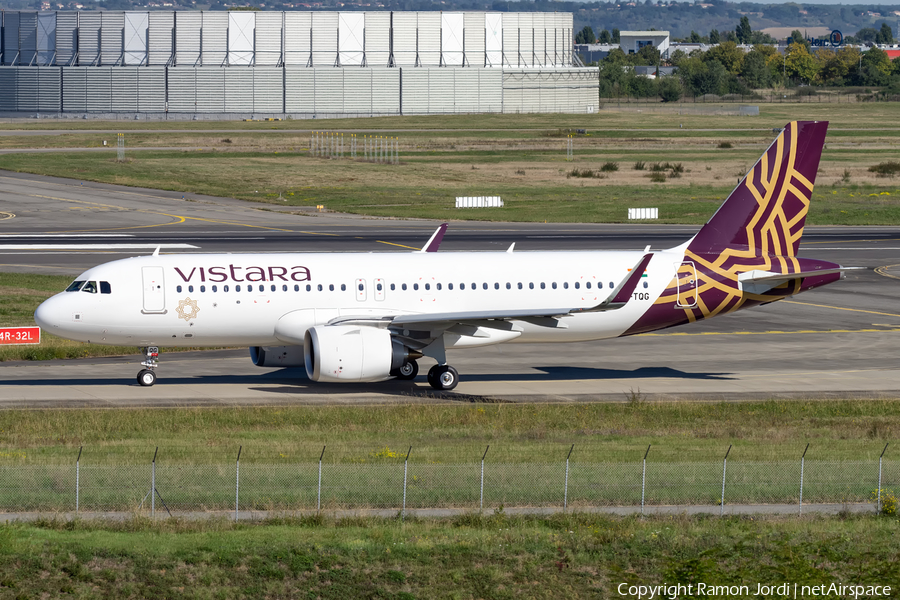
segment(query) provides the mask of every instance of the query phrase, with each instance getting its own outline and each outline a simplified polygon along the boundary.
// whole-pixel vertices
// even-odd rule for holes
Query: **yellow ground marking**
[[[895,264],[893,265],[887,265],[878,267],[874,269],[875,272],[883,276],[896,279],[900,279],[900,276],[890,274],[886,272],[887,269],[896,267],[900,267],[900,264]]]
[[[394,243],[378,240],[375,242],[380,243],[389,245],[396,246],[413,250],[420,250],[420,248],[417,248],[404,245],[400,244]]]
[[[873,333],[900,332],[900,328],[894,328],[890,329],[868,329],[846,330],[801,330],[789,331],[781,330],[730,332],[672,333],[647,333],[638,335],[645,336],[661,337],[672,336],[736,336],[759,335],[777,335],[800,334],[817,334],[848,333]]]
[[[874,311],[842,307],[838,307],[827,305],[823,305],[787,300],[783,300],[782,302],[801,305],[849,311],[888,316],[900,317],[900,314]]]
[[[0,220],[6,220],[14,218],[16,215],[12,213],[8,212],[0,212]]]

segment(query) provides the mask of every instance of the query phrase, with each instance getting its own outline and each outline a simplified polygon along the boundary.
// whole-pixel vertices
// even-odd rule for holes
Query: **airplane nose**
[[[59,327],[59,319],[58,312],[54,307],[58,302],[56,296],[46,300],[38,306],[34,314],[35,323],[44,331],[50,332],[55,328]]]

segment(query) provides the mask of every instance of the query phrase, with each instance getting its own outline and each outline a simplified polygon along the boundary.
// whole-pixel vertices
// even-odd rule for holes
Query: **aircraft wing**
[[[653,255],[648,253],[644,255],[606,299],[596,306],[587,308],[554,307],[514,310],[493,310],[423,313],[392,315],[385,315],[380,317],[366,316],[343,316],[332,320],[327,325],[348,325],[352,324],[410,330],[444,330],[459,325],[476,324],[483,327],[485,321],[499,321],[522,320],[549,327],[565,327],[557,319],[570,315],[587,312],[600,312],[617,310],[625,306],[632,295]]]

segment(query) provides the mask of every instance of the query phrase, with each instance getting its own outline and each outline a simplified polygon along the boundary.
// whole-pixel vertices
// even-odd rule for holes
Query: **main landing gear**
[[[159,352],[158,347],[147,347],[141,349],[145,353],[146,359],[141,365],[147,367],[139,372],[136,378],[138,383],[142,386],[152,386],[156,382],[157,376],[154,370],[158,363],[158,358]]]
[[[443,365],[439,364],[434,366],[428,371],[427,378],[429,384],[436,390],[447,391],[454,389],[457,385],[459,381],[459,375],[456,369],[448,365]],[[415,360],[411,359],[405,362],[401,367],[391,373],[399,380],[414,380],[418,374],[419,370],[418,364]]]
[[[459,380],[459,375],[456,369],[451,366],[438,364],[432,367],[429,371],[427,377],[429,384],[435,389],[445,391],[453,390],[458,384]]]

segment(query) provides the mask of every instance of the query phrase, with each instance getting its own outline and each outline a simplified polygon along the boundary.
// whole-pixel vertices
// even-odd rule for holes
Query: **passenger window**
[[[431,284],[427,283],[425,285],[425,290],[430,290],[430,285]]]
[[[264,292],[265,286],[263,285],[259,285],[259,292]]]
[[[230,286],[227,285],[223,286],[223,292],[229,292],[229,287]]]
[[[451,283],[448,284],[448,289],[451,290],[453,290],[453,284]]]
[[[240,292],[241,290],[241,284],[240,286],[239,284],[235,286],[235,290],[236,292]]]
[[[383,285],[380,283],[379,282],[376,286],[377,291],[382,291],[383,289]]]
[[[341,284],[341,291],[346,291],[346,284]]]
[[[557,289],[557,284],[558,283],[554,282],[551,284],[552,288],[553,289]]]
[[[253,291],[253,286],[251,285],[247,285],[247,289],[248,293],[252,293]]]
[[[460,289],[463,290],[467,289],[466,288],[465,282],[460,284]]]
[[[80,281],[74,281],[64,290],[67,292],[74,292],[79,290],[86,281],[82,280]]]
[[[323,292],[323,286],[322,284],[318,284],[317,286],[317,290],[321,292],[322,290]],[[360,285],[360,289],[362,289],[362,285]]]
[[[563,282],[563,288],[568,290],[569,286],[568,282]]]
[[[283,291],[286,292],[288,291],[288,287],[287,285],[283,285],[282,288]]]
[[[523,286],[522,282],[519,282],[517,285],[519,290],[523,289]]]
[[[110,282],[101,281],[100,284],[100,290],[101,294],[111,294],[111,287],[109,283]],[[646,288],[646,283],[645,286]]]
[[[188,287],[188,292],[191,293],[194,291],[194,287],[191,285],[189,286]]]
[[[495,290],[499,290],[500,287],[498,282],[495,282],[494,287]]]
[[[508,282],[506,284],[506,289],[511,289],[511,284],[512,283]]]
[[[312,289],[310,284],[307,284],[306,287],[306,291],[308,292],[312,291],[310,290]]]
[[[401,288],[403,291],[407,291],[407,284],[403,283],[401,286]]]
[[[393,283],[391,284],[390,285],[390,289],[391,291],[395,291],[395,284]]]
[[[361,291],[365,290],[364,289],[364,286],[361,282],[358,286],[358,290]],[[320,291],[321,289],[321,284],[319,287]]]
[[[546,287],[545,283],[543,282],[540,283],[540,288],[543,289],[547,288]]]
[[[215,285],[211,286],[211,291],[215,293],[216,291],[217,293],[217,287],[218,286]]]
[[[413,286],[413,288],[416,292],[419,288],[419,287],[417,283],[416,282]]]
[[[272,286],[271,284],[270,290],[273,292],[275,292],[277,288],[276,287],[274,284]],[[286,291],[286,286],[284,286],[284,287]]]
[[[615,286],[614,282],[610,282],[609,285],[610,289],[614,289],[615,287]]]
[[[488,285],[485,281],[483,284],[483,289],[486,290],[488,289]]]
[[[182,287],[183,286],[180,285],[176,286],[176,291],[177,293],[181,293],[182,291]]]
[[[300,290],[300,286],[296,284],[294,286],[294,290],[295,292],[299,292]]]
[[[329,291],[334,291],[334,286],[333,284],[329,284]]]
[[[646,282],[643,282],[643,286],[645,289],[648,288],[648,282],[644,281]]]
[[[579,282],[575,282],[574,285],[575,289],[580,289],[580,284]]]
[[[205,284],[200,286],[200,291],[203,292],[207,291],[206,290]]]
[[[591,282],[589,281],[587,282],[586,283],[586,287],[587,289],[591,289]]]
[[[535,283],[531,282],[529,284],[529,289],[534,289],[534,284]]]
[[[474,290],[478,289],[477,288],[477,284],[476,283],[472,283],[471,285],[471,289]]]
[[[439,283],[435,285],[437,290],[442,290],[442,285],[443,284]]]

